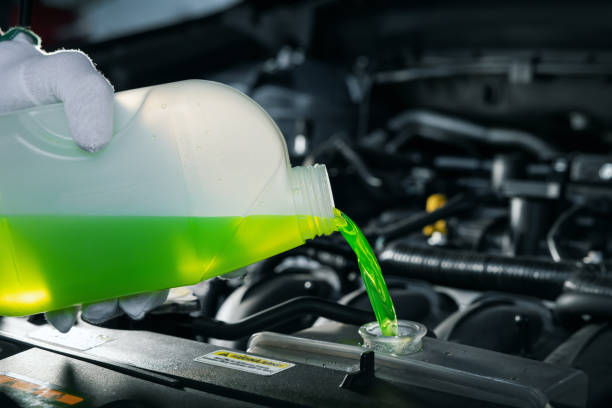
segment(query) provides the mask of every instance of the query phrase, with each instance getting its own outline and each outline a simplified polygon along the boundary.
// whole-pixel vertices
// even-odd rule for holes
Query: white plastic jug
[[[252,100],[233,88],[210,81],[190,80],[116,93],[115,98],[115,130],[112,142],[101,151],[93,154],[82,150],[72,141],[62,104],[48,105],[0,115],[0,315],[24,315],[132,294],[191,284],[227,272],[300,245],[307,239],[334,231],[333,199],[325,166],[290,167],[284,138],[271,118]]]

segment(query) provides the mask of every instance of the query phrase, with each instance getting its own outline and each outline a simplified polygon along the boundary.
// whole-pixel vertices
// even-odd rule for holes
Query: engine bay
[[[399,318],[427,326],[421,351],[400,359],[361,348],[358,327],[374,319],[354,254],[338,234],[316,238],[295,249],[192,287],[173,289],[168,301],[138,321],[122,316],[96,326],[81,321],[66,336],[53,331],[41,315],[24,318],[0,318],[0,389],[17,388],[1,406],[21,407],[28,388],[62,396],[33,406],[66,406],[58,399],[77,401],[74,406],[133,407],[199,406],[207,402],[222,406],[420,406],[605,407],[611,402],[612,356],[612,283],[610,272],[612,213],[612,57],[606,20],[612,10],[606,3],[463,4],[373,6],[364,1],[245,2],[211,15],[166,27],[97,42],[78,42],[118,90],[194,77],[219,81],[240,89],[263,107],[283,131],[292,164],[326,164],[337,207],[353,217],[376,252]],[[167,49],[166,57],[156,55],[156,49]]]

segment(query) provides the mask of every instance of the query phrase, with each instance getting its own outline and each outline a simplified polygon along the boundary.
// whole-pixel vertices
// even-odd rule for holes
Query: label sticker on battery
[[[273,375],[290,368],[296,364],[261,357],[252,355],[225,350],[218,350],[196,358],[195,357],[194,361],[205,363],[238,370],[268,376]]]
[[[20,406],[36,408],[68,408],[73,407],[78,408],[82,408],[86,406],[85,399],[71,392],[66,392],[63,388],[47,383],[35,380],[21,375],[10,373],[0,373],[0,393],[6,394],[10,399],[15,401]]]
[[[74,327],[67,333],[62,333],[58,331],[50,326],[45,326],[29,333],[28,336],[31,338],[63,346],[82,351],[88,350],[110,341],[113,340],[111,337],[78,327]]]

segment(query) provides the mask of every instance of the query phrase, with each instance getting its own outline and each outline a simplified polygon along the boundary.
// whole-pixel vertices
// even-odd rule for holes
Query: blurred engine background
[[[275,119],[285,136],[293,164],[324,162],[329,170],[336,206],[357,220],[378,253],[399,318],[423,322],[437,339],[582,370],[588,378],[587,407],[607,407],[612,399],[612,327],[612,282],[610,278],[612,211],[612,6],[609,2],[493,1],[382,2],[321,0],[241,2],[237,0],[115,1],[47,0],[33,3],[31,26],[42,38],[44,49],[79,48],[88,53],[117,91],[190,78],[212,79],[237,87],[257,101]],[[288,315],[285,302],[308,295],[366,311],[370,308],[353,254],[339,236],[330,236],[248,267],[246,278],[202,282],[193,294],[177,290],[170,301],[140,322],[121,317],[104,325],[112,330],[143,330],[245,350],[249,336],[261,329],[336,342],[347,326],[317,319],[319,309],[306,307]],[[18,21],[18,2],[0,4],[0,27],[6,29]]]

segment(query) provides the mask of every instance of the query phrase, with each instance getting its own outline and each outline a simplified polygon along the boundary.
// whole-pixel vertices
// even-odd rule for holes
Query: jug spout
[[[298,223],[303,240],[315,238],[315,236],[328,235],[336,230],[333,211],[334,205],[329,179],[325,165],[316,164],[313,166],[297,166],[290,169],[289,176],[295,209],[295,213],[298,217]]]

